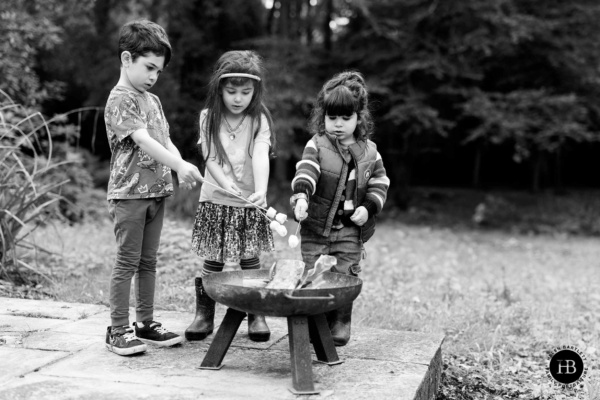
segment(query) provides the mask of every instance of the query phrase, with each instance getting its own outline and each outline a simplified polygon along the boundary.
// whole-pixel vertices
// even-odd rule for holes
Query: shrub
[[[81,168],[65,168],[75,163],[66,157],[58,158],[51,134],[51,126],[37,110],[24,107],[13,102],[4,92],[0,92],[5,98],[0,104],[0,279],[20,283],[30,284],[32,277],[50,279],[41,266],[33,266],[28,262],[30,255],[44,250],[27,239],[38,226],[60,214],[59,202],[66,199],[60,192],[71,179],[65,171],[75,171]]]

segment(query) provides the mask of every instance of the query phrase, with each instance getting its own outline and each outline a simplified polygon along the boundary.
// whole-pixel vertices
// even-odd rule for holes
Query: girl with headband
[[[266,206],[266,195],[269,176],[269,158],[274,149],[275,141],[270,112],[263,103],[264,89],[262,60],[254,51],[229,51],[221,56],[216,64],[210,81],[207,99],[199,120],[200,136],[198,144],[206,165],[205,178],[207,184],[202,187],[193,229],[192,248],[204,261],[200,277],[195,278],[196,300],[196,312],[195,319],[185,332],[186,339],[190,341],[203,339],[213,331],[215,303],[204,291],[202,279],[214,272],[222,271],[225,262],[239,263],[242,269],[260,269],[260,253],[274,251],[273,235],[269,226],[270,221],[250,203],[254,203],[261,207]],[[263,316],[248,314],[248,334],[252,341],[267,341],[271,334]]]

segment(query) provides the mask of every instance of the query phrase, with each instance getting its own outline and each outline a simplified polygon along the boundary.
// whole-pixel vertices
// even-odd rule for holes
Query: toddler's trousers
[[[336,257],[337,261],[334,272],[353,275],[357,275],[360,270],[359,264],[361,259],[362,249],[362,243],[360,237],[360,228],[355,226],[338,229],[332,229],[328,237],[322,236],[301,225],[301,249],[303,260],[307,269],[312,269],[318,258],[322,255],[330,255]]]

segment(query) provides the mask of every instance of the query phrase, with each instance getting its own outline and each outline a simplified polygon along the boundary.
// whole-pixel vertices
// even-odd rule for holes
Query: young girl
[[[265,206],[269,169],[269,155],[275,144],[271,115],[263,103],[264,90],[262,61],[254,51],[229,51],[221,56],[217,62],[209,86],[209,91],[205,106],[200,115],[200,132],[199,147],[206,164],[205,180],[207,184],[203,184],[193,230],[192,249],[205,260],[201,275],[195,279],[196,295],[196,317],[185,333],[186,340],[201,340],[213,332],[215,303],[204,291],[202,279],[211,273],[222,271],[225,262],[239,262],[242,269],[260,269],[259,255],[262,251],[273,252],[274,242],[268,219],[251,204],[238,197],[242,197],[260,206]],[[263,316],[248,315],[248,331],[250,339],[256,341],[267,341],[271,334]],[[226,192],[236,193],[236,197]]]
[[[368,92],[363,76],[357,72],[342,72],[330,79],[319,92],[309,125],[310,130],[314,135],[305,147],[301,161],[297,165],[297,170],[292,183],[293,194],[291,201],[296,219],[301,221],[301,248],[303,260],[308,268],[312,268],[320,255],[325,254],[335,256],[338,262],[333,271],[356,276],[360,271],[359,263],[364,249],[363,244],[373,235],[375,227],[375,216],[381,211],[386,199],[389,182],[381,157],[375,145],[369,138],[373,130],[373,123],[368,107]],[[331,332],[335,345],[342,346],[349,342],[350,334],[352,303],[328,314]]]

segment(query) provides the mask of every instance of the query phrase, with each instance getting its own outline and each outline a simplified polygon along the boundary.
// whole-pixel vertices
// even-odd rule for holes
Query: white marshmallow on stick
[[[289,240],[288,238],[288,243],[291,248],[294,248],[298,246],[299,242],[299,240],[297,236],[295,235],[290,235]]]
[[[287,215],[282,213],[277,213],[275,217],[275,221],[276,220],[281,224],[283,225],[285,223],[287,219]]]
[[[266,214],[268,218],[273,219],[276,217],[277,212],[274,208],[270,207],[269,207]]]
[[[281,226],[276,220],[272,220],[274,221],[271,221],[269,227],[273,230],[277,232],[279,232],[279,227]]]
[[[285,237],[287,234],[287,230],[285,226],[281,225],[280,224],[276,230],[277,232],[280,236]]]

